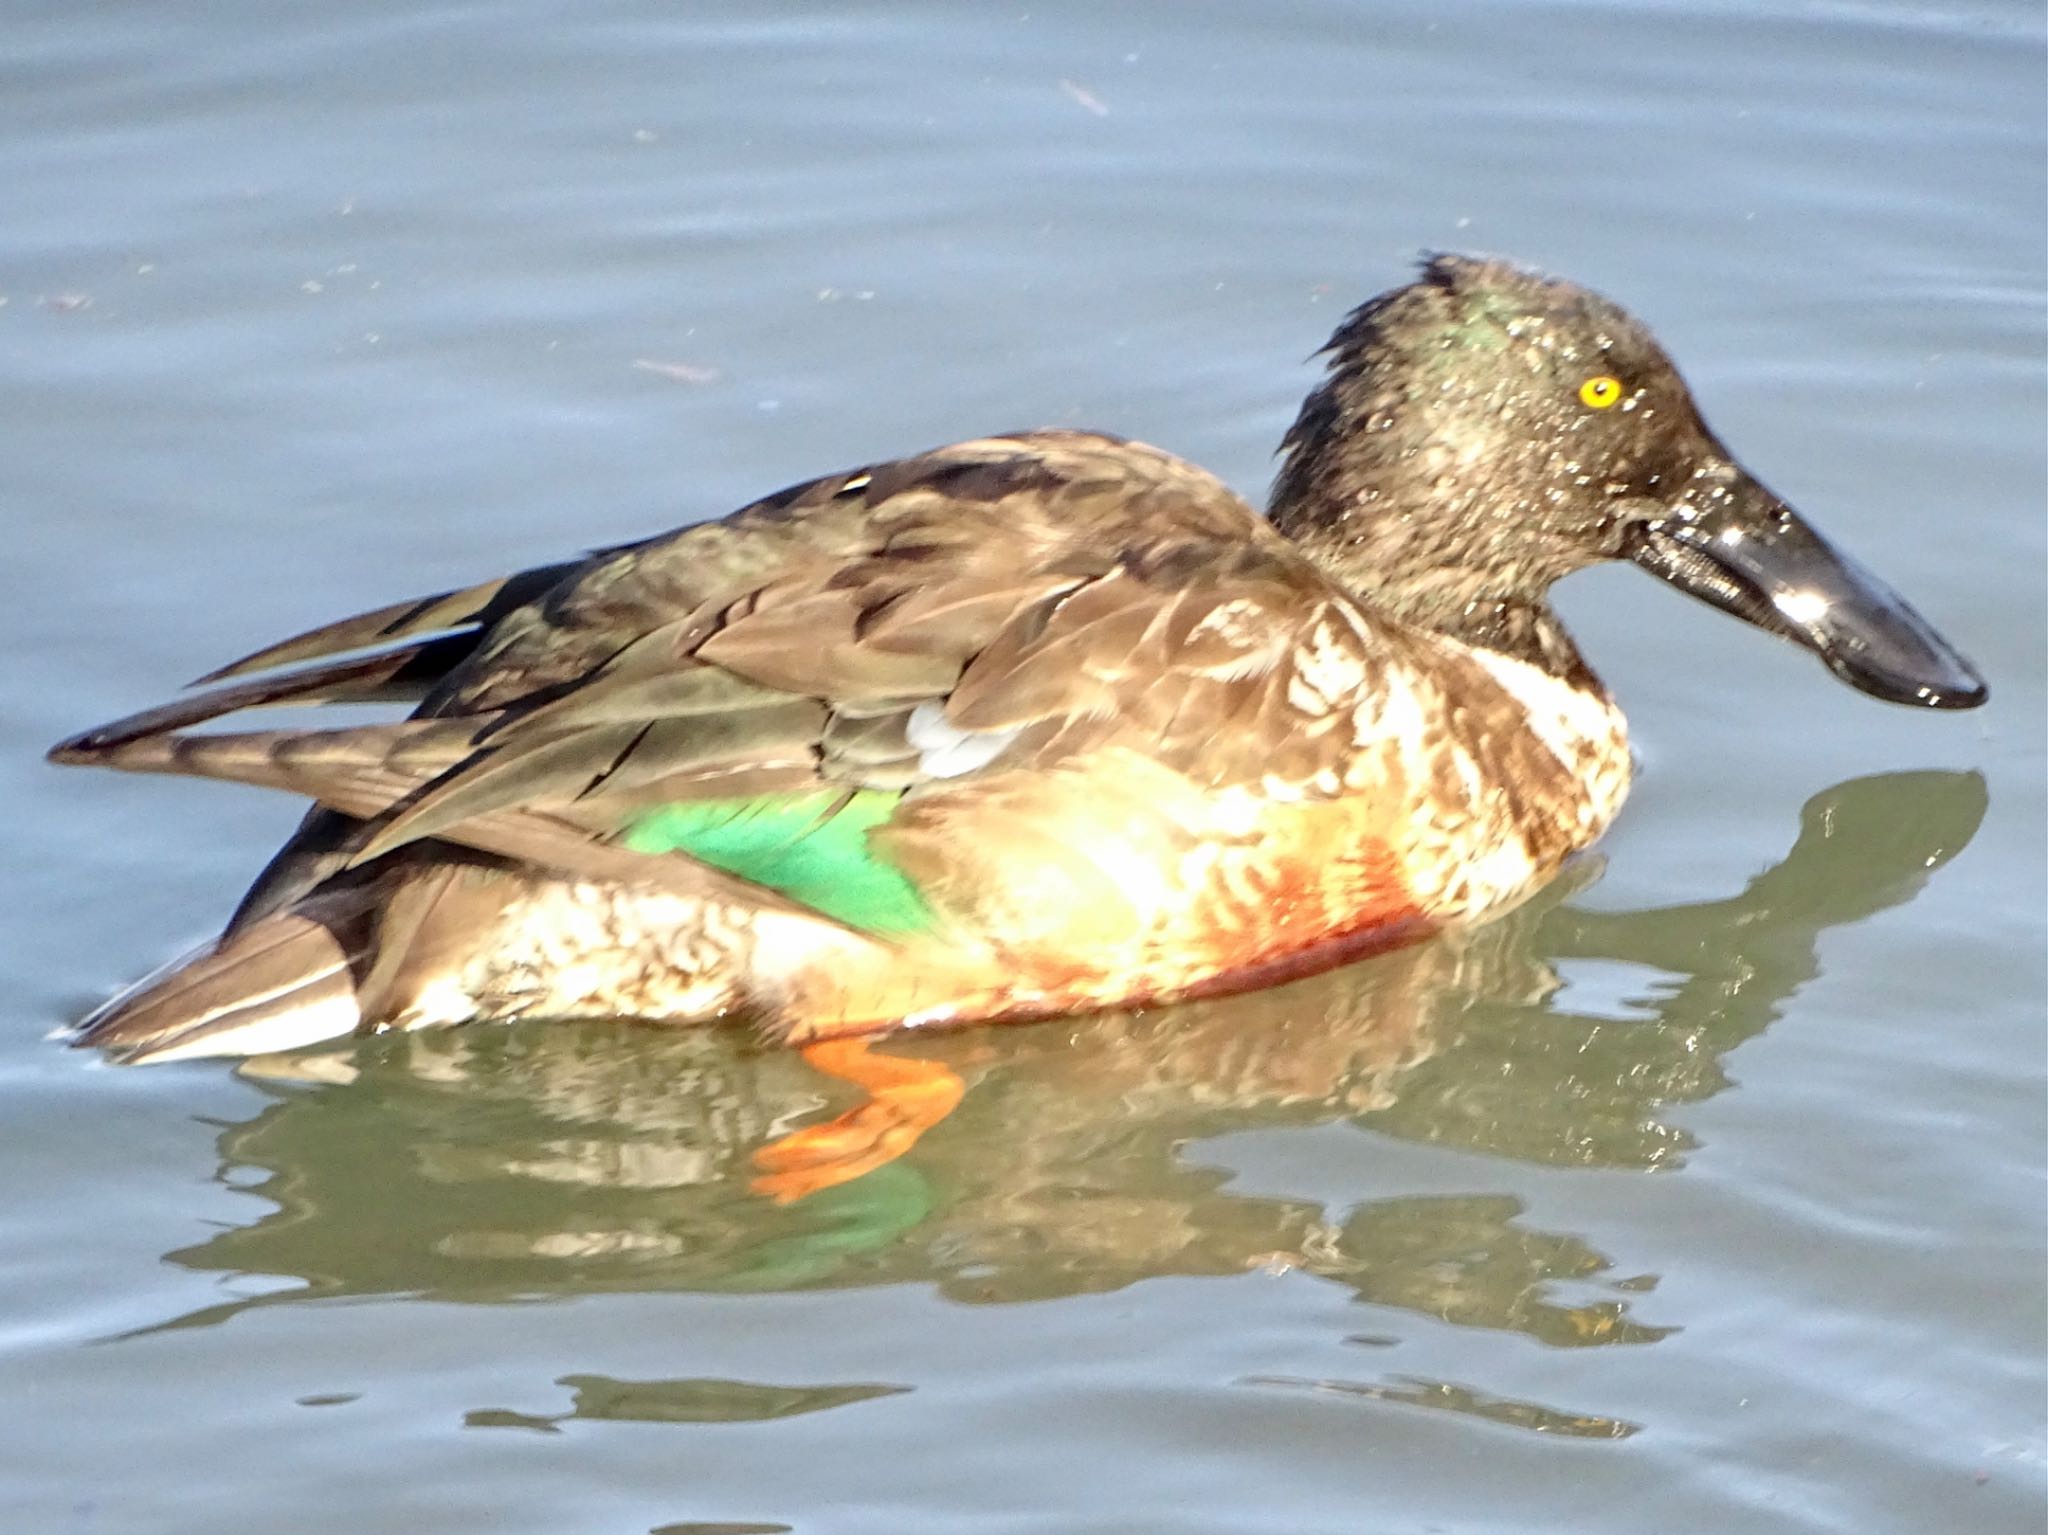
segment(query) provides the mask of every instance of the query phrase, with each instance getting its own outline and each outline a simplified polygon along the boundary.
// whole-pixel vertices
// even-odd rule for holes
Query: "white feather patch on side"
[[[933,777],[945,778],[963,775],[985,766],[1021,734],[1021,727],[995,731],[964,731],[946,719],[942,704],[925,702],[912,710],[905,725],[905,739],[920,752],[919,770]]]

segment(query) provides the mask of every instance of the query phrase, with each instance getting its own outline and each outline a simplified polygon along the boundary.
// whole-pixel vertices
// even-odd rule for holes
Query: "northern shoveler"
[[[273,1051],[345,1034],[520,1017],[745,1018],[806,1045],[908,1025],[1029,1018],[1239,991],[1333,966],[1513,903],[1604,831],[1632,772],[1622,717],[1547,603],[1553,581],[1600,560],[1629,560],[1688,593],[1813,650],[1847,683],[1891,702],[1966,709],[1987,697],[1974,669],[1892,592],[1839,554],[1724,451],[1650,332],[1606,299],[1499,261],[1439,255],[1414,282],[1358,308],[1328,343],[1329,369],[1287,436],[1268,520],[1204,471],[1154,448],[1095,433],[1044,430],[972,441],[803,483],[708,524],[343,620],[264,649],[201,680],[224,685],[62,742],[53,760],[232,779],[302,792],[316,804],[213,944],[93,1013],[74,1038],[130,1061]],[[251,706],[418,699],[406,721],[338,729],[191,734],[189,726]]]

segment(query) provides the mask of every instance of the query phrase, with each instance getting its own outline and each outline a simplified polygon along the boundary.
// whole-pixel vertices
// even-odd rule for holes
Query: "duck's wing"
[[[1346,702],[1385,639],[1237,497],[1208,475],[1157,450],[1081,433],[1042,433],[972,442],[792,488],[724,519],[573,566],[345,621],[239,663],[223,676],[396,636],[419,656],[440,639],[404,640],[406,625],[485,621],[407,722],[340,729],[190,734],[188,724],[247,704],[363,696],[377,668],[346,658],[271,684],[260,677],[78,737],[52,755],[137,770],[193,773],[293,789],[362,821],[349,838],[350,864],[432,837],[608,880],[670,861],[644,855],[678,850],[858,925],[883,925],[897,892],[885,872],[855,870],[904,795],[971,795],[977,785],[1115,750],[1203,783],[1329,784],[1353,745]]]

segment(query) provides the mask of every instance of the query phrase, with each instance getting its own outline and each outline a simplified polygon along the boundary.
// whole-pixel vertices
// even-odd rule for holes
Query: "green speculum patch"
[[[867,832],[891,816],[901,795],[865,789],[849,796],[832,791],[754,798],[678,802],[649,811],[630,823],[620,841],[635,851],[653,853],[679,852],[768,888],[849,926],[878,934],[902,934],[931,927],[932,912],[909,879],[871,849]]]

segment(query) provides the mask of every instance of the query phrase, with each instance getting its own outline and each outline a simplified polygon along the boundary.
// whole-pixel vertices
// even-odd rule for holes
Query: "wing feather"
[[[1158,451],[1082,433],[1049,433],[974,442],[792,488],[723,520],[592,557],[395,605],[305,632],[218,670],[223,680],[322,657],[342,658],[278,678],[259,677],[137,715],[64,743],[55,756],[142,771],[191,773],[295,790],[363,823],[325,853],[354,865],[429,837],[593,877],[696,883],[716,873],[680,854],[642,854],[615,842],[650,804],[714,797],[882,788],[968,807],[982,782],[1016,785],[1017,775],[1112,750],[1203,785],[1323,776],[1351,745],[1334,720],[1304,725],[1288,713],[1295,658],[1310,641],[1349,647],[1344,665],[1366,676],[1378,641],[1369,620],[1329,621],[1348,600],[1219,482]],[[440,679],[411,721],[328,730],[189,734],[189,726],[247,706],[360,700],[431,675]],[[960,736],[999,736],[987,749],[927,749],[909,737],[928,705]]]

